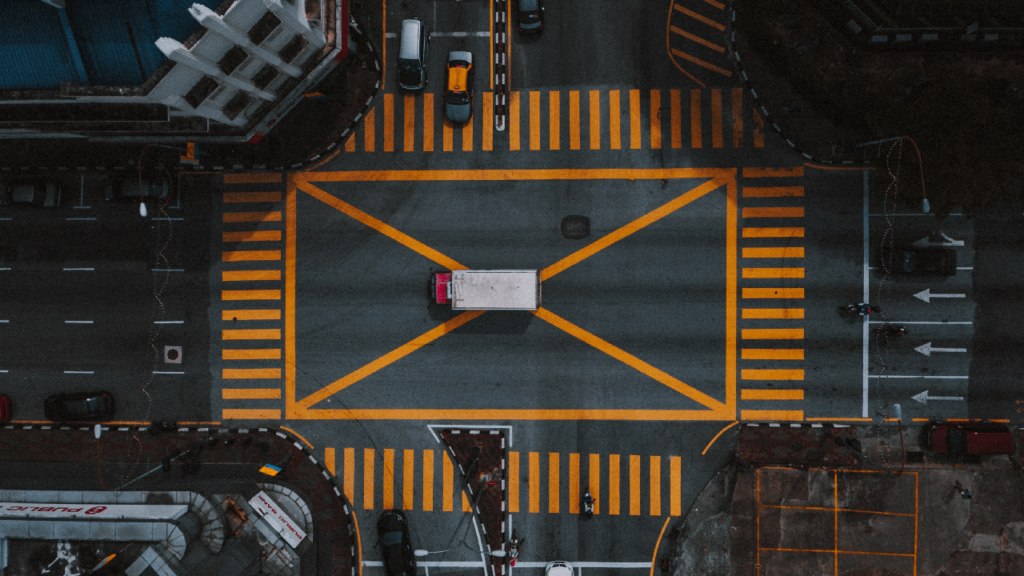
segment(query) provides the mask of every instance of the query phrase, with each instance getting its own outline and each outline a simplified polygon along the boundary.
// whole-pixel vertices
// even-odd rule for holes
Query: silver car
[[[12,184],[4,191],[3,200],[9,204],[31,205],[46,208],[55,208],[60,206],[62,188],[57,182],[43,180],[35,181],[19,181]]]

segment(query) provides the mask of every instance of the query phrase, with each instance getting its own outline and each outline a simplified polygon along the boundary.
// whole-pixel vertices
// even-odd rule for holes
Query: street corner
[[[703,488],[690,509],[681,519],[675,521],[660,544],[661,553],[654,559],[663,575],[682,576],[693,574],[731,574],[734,540],[731,533],[735,530],[732,520],[734,506],[734,494],[740,474],[740,467],[732,462],[717,472]]]
[[[164,575],[202,572],[233,573],[258,564],[264,572],[284,575],[315,574],[327,565],[331,575],[348,576],[355,574],[358,533],[347,502],[328,471],[298,439],[272,428],[236,429],[178,426],[171,423],[155,423],[150,426],[6,426],[0,430],[0,461],[8,472],[0,482],[0,527],[7,538],[25,542],[8,550],[11,566],[35,566],[45,557],[44,565],[78,566],[82,572],[139,575],[150,569]]]

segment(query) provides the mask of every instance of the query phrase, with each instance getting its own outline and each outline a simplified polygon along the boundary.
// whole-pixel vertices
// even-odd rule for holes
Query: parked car
[[[399,86],[405,90],[420,90],[425,87],[427,79],[425,66],[429,36],[426,27],[420,20],[414,19],[402,20],[398,60],[398,70]]]
[[[887,273],[897,275],[952,276],[956,274],[957,261],[956,252],[948,248],[906,246],[892,249],[882,249],[881,254],[881,268]]]
[[[1,191],[5,204],[13,204],[28,205],[46,208],[55,208],[60,205],[62,189],[59,183],[49,180],[40,180],[30,181],[15,181]]]
[[[517,5],[517,25],[519,32],[538,33],[544,29],[543,6],[543,0],[518,0]]]
[[[545,576],[574,576],[574,568],[569,562],[563,561],[551,561],[545,567]]]
[[[136,175],[126,175],[109,178],[106,182],[104,189],[104,196],[107,201],[124,201],[128,202],[146,199],[167,199],[170,195],[170,178],[165,175],[159,175],[152,177],[142,176],[140,193],[140,178]]]
[[[997,423],[983,422],[935,422],[927,424],[923,431],[923,443],[927,448],[936,452],[958,455],[1012,454],[1014,449],[1014,440],[1012,432],[1004,425]]]
[[[387,510],[382,513],[377,524],[378,535],[384,567],[388,576],[416,576],[416,562],[410,539],[407,519],[403,512],[396,510]]]
[[[8,422],[12,416],[12,412],[10,399],[5,395],[0,394],[0,424]]]
[[[44,403],[44,414],[47,419],[56,422],[67,422],[91,420],[100,421],[111,419],[115,413],[115,404],[112,395],[105,391],[91,391],[93,392],[61,393],[47,397]]]
[[[448,54],[445,105],[445,116],[450,122],[463,123],[468,122],[472,115],[473,79],[474,75],[472,54],[467,51],[453,51]]]

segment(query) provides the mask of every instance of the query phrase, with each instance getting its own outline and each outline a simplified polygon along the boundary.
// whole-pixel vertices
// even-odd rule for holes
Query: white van
[[[399,86],[406,90],[420,90],[424,88],[426,83],[426,70],[425,66],[428,40],[429,36],[424,24],[416,19],[408,19],[402,21],[398,62],[398,70]]]

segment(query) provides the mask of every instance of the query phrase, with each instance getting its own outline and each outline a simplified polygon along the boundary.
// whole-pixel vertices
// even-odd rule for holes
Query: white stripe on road
[[[429,35],[432,37],[451,37],[455,38],[470,37],[490,37],[490,32],[485,31],[483,32],[433,32]]]
[[[600,568],[623,569],[651,569],[651,562],[582,562],[572,561],[572,566],[579,568]],[[481,562],[463,561],[416,561],[418,566],[438,568],[476,568],[481,566]],[[525,568],[545,568],[548,562],[535,562],[517,561],[514,569]],[[383,567],[382,561],[363,561],[363,567]]]
[[[81,218],[69,217],[65,219],[68,221],[94,221],[98,219],[96,218]]]
[[[899,324],[922,325],[972,325],[973,321],[869,321],[870,324]]]
[[[938,376],[916,375],[870,375],[869,378],[890,379],[963,379],[969,379],[969,376]]]
[[[869,241],[869,180],[868,171],[864,170],[863,175],[863,297],[862,302],[868,303],[870,290]],[[869,411],[869,381],[868,377],[869,369],[869,322],[864,322],[862,326],[862,417],[867,419]]]
[[[154,324],[182,324],[185,322],[183,321],[154,321]]]
[[[93,324],[94,322],[95,321],[87,320],[67,320],[66,319],[65,324]]]
[[[182,272],[185,270],[183,269],[151,269],[152,272]]]
[[[92,371],[67,371],[67,370],[63,372],[66,374],[94,374],[94,372]]]
[[[95,268],[63,268],[64,271],[95,271]]]
[[[158,375],[183,375],[186,373],[183,371],[179,372],[159,371],[154,371],[153,374]]]

